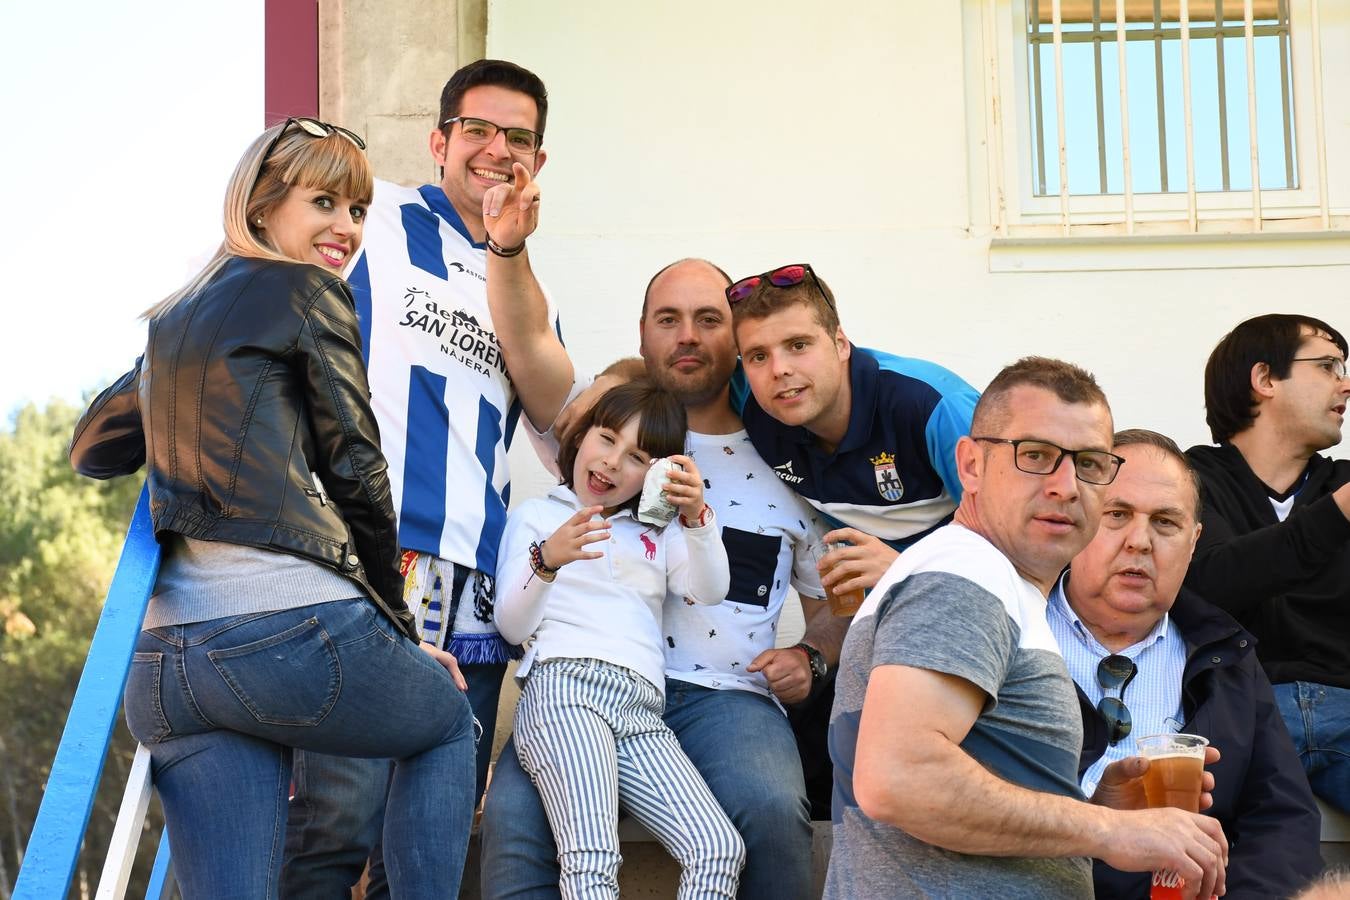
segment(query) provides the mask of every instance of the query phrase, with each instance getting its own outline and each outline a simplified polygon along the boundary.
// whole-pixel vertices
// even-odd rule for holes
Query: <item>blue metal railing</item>
[[[142,489],[64,729],[13,893],[14,900],[51,900],[67,896],[74,873],[119,709],[136,641],[160,563],[160,549],[153,532],[146,489]],[[162,843],[156,862],[156,871],[167,869],[167,845]],[[153,882],[148,896],[160,897],[161,890]]]

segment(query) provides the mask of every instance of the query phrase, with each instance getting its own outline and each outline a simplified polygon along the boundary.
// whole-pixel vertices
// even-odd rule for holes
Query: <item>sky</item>
[[[130,367],[146,341],[140,312],[185,282],[219,245],[225,184],[244,148],[263,127],[263,0],[236,0],[215,4],[169,0],[72,0],[66,3],[0,2],[0,110],[7,132],[0,144],[0,171],[4,171],[6,215],[0,216],[0,270],[4,274],[6,327],[0,330],[0,422],[22,404],[61,397],[77,403],[85,390],[99,389]]]

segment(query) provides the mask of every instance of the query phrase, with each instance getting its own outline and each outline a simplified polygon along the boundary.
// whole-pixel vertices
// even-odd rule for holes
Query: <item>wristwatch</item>
[[[814,647],[804,642],[799,642],[791,648],[803,651],[807,657],[812,676],[813,683],[817,682],[824,678],[828,671],[828,667],[822,653]]]

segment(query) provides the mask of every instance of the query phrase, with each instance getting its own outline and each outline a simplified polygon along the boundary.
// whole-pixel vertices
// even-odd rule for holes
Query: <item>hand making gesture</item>
[[[555,570],[570,562],[587,559],[600,559],[604,554],[598,550],[590,551],[585,549],[588,545],[608,540],[610,536],[610,527],[608,521],[602,518],[593,518],[604,509],[600,506],[589,506],[579,510],[559,526],[543,543],[541,555],[544,564],[547,568]]]
[[[517,162],[512,164],[512,182],[489,188],[483,197],[483,216],[488,235],[498,246],[509,249],[520,246],[534,231],[538,225],[540,198],[539,187],[526,167]]]

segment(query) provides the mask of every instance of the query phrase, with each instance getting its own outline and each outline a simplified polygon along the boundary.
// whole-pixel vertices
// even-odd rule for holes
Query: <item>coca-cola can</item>
[[[1177,872],[1162,871],[1152,873],[1152,882],[1150,894],[1151,900],[1182,900],[1185,881]]]

